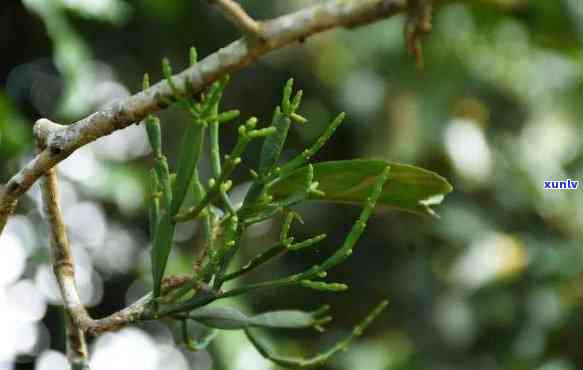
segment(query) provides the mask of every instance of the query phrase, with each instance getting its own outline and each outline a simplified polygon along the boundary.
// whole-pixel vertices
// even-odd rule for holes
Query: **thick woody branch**
[[[189,81],[195,93],[222,75],[244,68],[268,52],[299,40],[303,40],[312,35],[336,27],[351,27],[380,20],[405,10],[407,0],[333,0],[287,15],[261,23],[261,37],[264,42],[256,42],[244,37],[208,56],[195,65],[174,76],[175,86],[185,86],[185,82]],[[172,97],[172,92],[166,81],[162,81],[148,89],[129,97],[68,126],[49,132],[46,139],[46,148],[6,183],[0,190],[0,233],[6,223],[6,219],[14,210],[17,199],[29,189],[35,181],[55,165],[69,156],[78,148],[115,131],[141,121],[146,115],[167,107],[165,101]]]
[[[261,37],[261,25],[246,13],[246,11],[236,2],[232,0],[207,0],[212,4],[216,5],[227,19],[235,25],[243,34],[260,39]]]

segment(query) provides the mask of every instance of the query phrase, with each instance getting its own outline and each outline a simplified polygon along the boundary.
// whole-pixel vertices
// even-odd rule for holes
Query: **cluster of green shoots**
[[[325,233],[298,242],[291,234],[292,223],[300,217],[291,207],[312,197],[325,197],[314,177],[314,166],[308,162],[324,145],[344,119],[344,114],[338,115],[313,145],[291,160],[281,164],[280,157],[292,122],[305,123],[306,119],[298,113],[303,91],[294,92],[291,78],[285,86],[280,106],[275,108],[270,125],[258,129],[258,119],[252,116],[239,126],[237,141],[230,153],[222,154],[218,139],[221,125],[237,119],[240,113],[234,110],[221,112],[219,108],[222,95],[228,81],[227,75],[215,82],[193,99],[190,86],[178,87],[172,79],[172,71],[168,61],[163,60],[163,71],[174,97],[166,102],[182,107],[190,117],[174,173],[170,169],[162,149],[161,128],[158,118],[149,115],[146,120],[147,133],[153,151],[154,165],[151,171],[152,194],[149,203],[150,227],[153,243],[151,254],[153,282],[153,298],[148,313],[152,319],[163,317],[175,319],[182,324],[185,345],[192,350],[204,348],[213,338],[217,330],[244,330],[249,340],[264,357],[284,367],[301,367],[321,364],[359,335],[386,306],[387,302],[383,301],[361,322],[355,326],[350,335],[327,351],[310,358],[290,358],[275,354],[259,335],[257,328],[314,328],[320,330],[331,320],[327,306],[311,312],[291,310],[269,312],[250,317],[233,308],[208,307],[210,303],[222,298],[240,295],[258,289],[297,285],[311,289],[329,291],[342,291],[348,288],[345,284],[325,281],[327,271],[345,260],[352,252],[354,246],[361,235],[389,176],[389,166],[383,169],[372,185],[370,193],[363,203],[364,207],[341,247],[324,261],[299,273],[286,277],[225,290],[223,286],[225,282],[238,278],[288,251],[304,251],[317,245],[325,239]],[[172,285],[173,278],[164,276],[177,223],[188,222],[196,219],[200,223],[204,241],[201,251],[194,262],[191,276]],[[252,225],[270,218],[276,218],[282,221],[280,240],[265,249],[241,267],[230,266],[233,258],[241,247],[241,241],[247,229]],[[228,194],[232,186],[231,176],[240,164],[246,148],[254,140],[262,143],[258,168],[250,173],[251,186],[239,208],[234,207]],[[197,168],[207,136],[209,141],[212,178],[202,182]],[[300,179],[299,185],[286,194],[274,196],[272,189],[283,182],[294,172]],[[202,337],[193,338],[187,328],[190,319],[209,329]],[[191,65],[197,62],[196,51],[192,47],[190,55]],[[144,79],[144,89],[149,86],[147,74]]]

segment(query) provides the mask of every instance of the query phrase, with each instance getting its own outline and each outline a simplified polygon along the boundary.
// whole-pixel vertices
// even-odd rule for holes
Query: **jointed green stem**
[[[280,174],[286,174],[308,162],[326,143],[329,140],[336,130],[344,120],[346,115],[345,113],[340,113],[329,125],[324,132],[310,148],[305,150],[300,154],[280,167]]]
[[[275,131],[271,128],[256,130],[247,131],[247,126],[243,125],[239,127],[239,138],[237,143],[231,154],[225,157],[225,164],[223,169],[219,178],[209,190],[202,200],[196,206],[192,207],[186,211],[175,216],[174,219],[175,222],[182,222],[197,218],[201,211],[223,191],[227,191],[230,176],[237,166],[241,161],[240,155],[241,156],[249,143],[253,138],[268,136]]]
[[[271,349],[256,336],[251,329],[245,329],[245,333],[247,337],[261,355],[266,358],[283,367],[298,368],[311,367],[321,365],[325,362],[332,356],[338,352],[347,348],[351,341],[357,337],[361,336],[364,331],[370,324],[388,305],[388,301],[385,300],[375,307],[363,321],[354,327],[350,335],[339,342],[327,351],[316,355],[310,358],[299,358],[283,356],[276,353]]]
[[[320,265],[316,265],[305,271],[285,278],[243,286],[223,293],[216,297],[216,299],[240,295],[252,290],[269,287],[281,287],[296,284],[303,280],[312,279],[318,277],[322,273],[339,264],[352,254],[352,250],[361,235],[381,193],[384,185],[388,179],[390,168],[388,165],[380,175],[375,185],[372,193],[358,219],[347,236],[341,248],[328,258]]]

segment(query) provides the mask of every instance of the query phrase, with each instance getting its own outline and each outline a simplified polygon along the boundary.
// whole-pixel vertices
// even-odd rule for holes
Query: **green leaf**
[[[160,294],[162,281],[170,252],[174,233],[175,226],[172,222],[171,217],[167,212],[161,216],[160,221],[156,229],[156,233],[151,253],[152,271],[154,286],[154,297],[158,297]]]
[[[153,152],[154,158],[158,158],[162,156],[161,131],[160,120],[156,117],[149,115],[146,119],[146,128],[149,141]]]
[[[322,162],[313,165],[314,173],[314,181],[319,183],[318,189],[325,194],[310,193],[309,199],[323,201],[347,203],[364,203],[370,194],[376,180],[386,166],[390,166],[389,178],[383,189],[378,204],[416,213],[435,215],[430,206],[441,203],[445,195],[452,191],[452,187],[444,178],[433,172],[414,166],[388,162],[381,160],[371,160],[357,159],[342,161]],[[273,196],[275,201],[282,200],[299,191],[305,187],[305,178],[309,168],[304,166],[277,180],[269,190],[269,194]]]
[[[184,137],[178,162],[178,167],[176,180],[174,188],[171,210],[172,215],[175,215],[179,210],[183,202],[195,171],[201,154],[204,135],[204,127],[202,123],[195,121],[190,124]]]
[[[251,327],[276,328],[285,328],[292,329],[313,327],[328,322],[331,317],[325,316],[327,309],[323,309],[312,312],[308,312],[296,310],[287,310],[267,312],[252,317],[248,317],[241,312],[233,308],[221,307],[209,308],[211,307],[204,307],[193,311],[189,314],[189,318],[194,320],[208,327],[225,330],[239,330]]]
[[[268,175],[276,166],[281,154],[285,142],[287,137],[291,121],[289,117],[281,112],[280,108],[278,106],[274,113],[272,125],[277,131],[273,134],[265,138],[261,151],[259,167],[259,174],[263,177]]]

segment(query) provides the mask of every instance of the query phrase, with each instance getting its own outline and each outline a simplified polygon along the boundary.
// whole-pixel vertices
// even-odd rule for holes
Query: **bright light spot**
[[[35,283],[37,288],[51,304],[62,304],[62,300],[59,288],[53,273],[51,269],[48,265],[44,264],[37,268],[35,276]]]
[[[32,281],[28,280],[22,280],[9,287],[6,291],[6,298],[8,305],[10,308],[10,313],[16,320],[27,322],[35,322],[41,320],[44,316],[46,311],[47,305],[44,298]]]
[[[93,271],[91,275],[91,280],[86,284],[79,284],[79,293],[81,301],[85,306],[91,307],[96,305],[100,303],[102,299],[103,295],[103,281],[101,277],[97,272]]]
[[[89,202],[82,202],[64,210],[64,219],[65,223],[68,227],[70,233],[71,239],[86,246],[95,247],[101,247],[105,241],[106,229],[106,220],[102,208],[95,203]]]
[[[133,328],[126,328],[116,333],[108,333],[98,338],[94,346],[93,353],[90,363],[90,369],[95,370],[156,370],[160,356],[155,342],[149,336],[139,329]]]
[[[475,320],[472,312],[466,301],[460,297],[446,297],[440,299],[436,305],[433,313],[434,323],[445,339],[452,345],[459,347],[465,347],[471,344],[476,334],[476,329]]]
[[[260,355],[255,349],[249,346],[247,346],[236,354],[238,355],[234,360],[234,370],[246,370],[250,369],[259,370],[268,370],[272,369],[272,363],[267,360]]]
[[[336,365],[341,369],[356,369],[379,370],[384,370],[388,368],[396,367],[396,364],[392,362],[392,357],[395,356],[395,347],[388,345],[385,341],[377,340],[361,340],[350,345],[349,351],[345,354],[340,354],[332,359],[331,365]],[[403,349],[396,347],[400,350]]]
[[[66,7],[75,11],[93,18],[97,18],[107,20],[114,22],[119,22],[124,20],[129,9],[128,5],[124,2],[119,0],[61,0],[62,4]]]
[[[0,312],[3,312],[0,316],[0,326],[1,330],[0,341],[0,364],[4,361],[10,361],[14,356],[22,354],[28,354],[34,351],[39,333],[37,325],[33,322],[21,321],[9,314],[8,310],[3,301],[2,292],[0,292]]]
[[[350,111],[358,115],[366,117],[374,114],[381,105],[385,96],[385,88],[382,78],[370,72],[361,70],[349,75],[346,80],[345,88],[341,90],[343,95],[341,96],[342,104],[348,106]]]
[[[131,213],[139,210],[143,200],[144,196],[143,188],[137,179],[130,176],[125,177],[123,182],[118,182],[118,183],[113,190],[115,200],[120,209],[126,213]]]
[[[160,353],[160,357],[158,363],[157,369],[162,370],[186,370],[191,369],[186,359],[182,353],[174,346],[170,345],[162,345],[158,347]]]
[[[128,231],[117,225],[112,225],[109,230],[105,241],[103,245],[97,248],[92,249],[92,254],[95,258],[94,262],[104,271],[110,273],[124,273],[134,266],[136,254],[136,243]]]
[[[117,132],[116,135],[111,135],[100,138],[98,141],[90,145],[91,149],[101,158],[119,161],[127,161],[148,154],[151,150],[144,125],[132,125]]]
[[[537,369],[535,370],[574,370],[577,368],[569,360],[562,358],[556,358],[545,361],[540,367],[535,368]]]
[[[29,255],[32,250],[39,246],[36,244],[38,243],[33,225],[27,217],[20,215],[14,215],[9,218],[4,230],[2,234],[0,234],[0,246],[3,242],[3,235],[12,235],[12,237],[16,237],[19,241],[21,245]]]
[[[20,277],[24,270],[26,262],[26,254],[21,241],[17,236],[11,233],[5,232],[0,236],[0,248],[2,255],[0,259],[0,287],[7,285],[15,281]]]
[[[521,134],[520,141],[522,152],[529,166],[532,166],[535,170],[546,172],[545,176],[552,176],[556,174],[556,169],[559,164],[571,160],[577,153],[578,136],[574,127],[559,114],[547,115],[538,120],[527,125]]]
[[[105,176],[104,171],[99,162],[97,161],[93,152],[89,147],[83,147],[73,153],[70,158],[60,163],[58,168],[60,173],[73,180],[84,184],[92,181],[96,178],[100,178]]]
[[[452,161],[456,171],[469,180],[485,183],[489,178],[492,170],[492,159],[491,152],[485,137],[482,131],[474,122],[464,119],[454,119],[448,125],[445,132],[445,145],[448,155]]]
[[[499,278],[503,278],[521,271],[525,268],[527,261],[526,251],[520,241],[506,234],[494,233],[490,233],[483,238],[473,242],[464,254],[459,258],[452,271],[454,280],[461,285],[471,289],[475,289],[481,286]]]
[[[35,366],[35,370],[70,370],[71,368],[66,356],[63,353],[52,350],[45,351],[37,358]]]
[[[79,285],[85,285],[90,283],[92,277],[92,273],[93,269],[92,260],[86,249],[83,248],[77,245],[73,245],[71,249],[75,266],[75,279]]]

